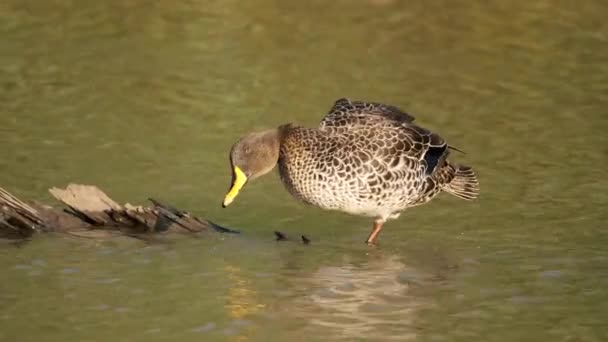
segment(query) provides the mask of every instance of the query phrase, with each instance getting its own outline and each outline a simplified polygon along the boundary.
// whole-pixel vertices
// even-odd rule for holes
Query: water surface
[[[315,340],[519,341],[599,341],[608,340],[608,260],[606,224],[608,145],[608,40],[607,3],[602,1],[470,2],[464,5],[446,1],[313,1],[301,2],[183,1],[178,3],[110,0],[96,2],[4,0],[0,6],[0,186],[20,196],[50,202],[47,188],[74,182],[97,184],[119,201],[141,203],[151,195],[245,233],[241,237],[176,238],[150,245],[126,239],[96,242],[56,236],[41,237],[19,247],[0,245],[0,340],[18,341]],[[412,209],[385,227],[379,248],[370,249],[362,244],[371,227],[369,220],[305,207],[291,199],[274,174],[250,184],[229,209],[219,208],[230,179],[227,154],[230,146],[243,133],[288,122],[315,126],[336,98],[344,97],[392,103],[413,114],[419,123],[439,132],[453,145],[468,152],[455,158],[477,169],[483,196],[471,204],[443,194],[427,206]],[[273,229],[295,237],[304,233],[314,241],[310,246],[272,241]]]

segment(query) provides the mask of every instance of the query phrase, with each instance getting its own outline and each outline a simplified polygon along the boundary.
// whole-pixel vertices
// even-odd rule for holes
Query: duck
[[[245,185],[277,168],[282,182],[289,193],[300,202],[327,210],[335,210],[354,215],[373,218],[373,226],[365,242],[369,245],[376,245],[379,234],[387,221],[397,219],[404,210],[427,203],[443,191],[469,202],[479,197],[479,182],[476,174],[471,167],[453,162],[447,158],[452,150],[461,151],[450,145],[438,134],[415,123],[415,118],[397,107],[377,102],[357,101],[340,97],[316,127],[309,128],[291,123],[281,125],[275,128],[248,133],[232,145],[229,155],[232,177],[229,189],[221,205],[225,208],[233,202]]]

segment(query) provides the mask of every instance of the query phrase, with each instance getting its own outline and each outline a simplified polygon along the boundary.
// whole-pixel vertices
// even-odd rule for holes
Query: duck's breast
[[[282,142],[279,163],[279,171],[284,184],[293,196],[307,203],[326,209],[339,210],[359,215],[372,216],[383,216],[403,209],[417,196],[423,185],[423,172],[420,162],[400,152],[399,148],[404,149],[405,145],[397,141],[391,142],[388,135],[382,135],[382,132],[358,131],[354,130],[340,134],[331,134],[310,129],[298,129],[286,136]]]

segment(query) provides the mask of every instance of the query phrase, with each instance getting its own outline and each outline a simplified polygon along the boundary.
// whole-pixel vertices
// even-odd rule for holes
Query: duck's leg
[[[367,245],[375,245],[375,242],[382,229],[385,220],[379,219],[375,219],[372,231],[366,241]]]

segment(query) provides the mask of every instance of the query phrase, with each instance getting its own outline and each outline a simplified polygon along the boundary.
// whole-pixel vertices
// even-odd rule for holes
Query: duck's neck
[[[256,178],[266,174],[272,170],[277,165],[279,157],[280,147],[280,130],[276,128],[255,133],[257,135],[258,143],[262,150],[261,151],[260,158],[254,162],[260,163],[254,167],[259,171],[251,178]]]
[[[261,132],[261,138],[263,143],[267,148],[271,157],[270,157],[274,162],[275,166],[278,161],[281,141],[280,129],[275,128]]]

